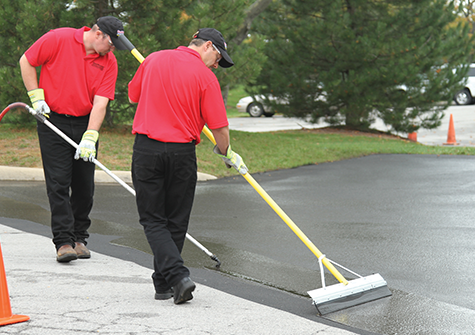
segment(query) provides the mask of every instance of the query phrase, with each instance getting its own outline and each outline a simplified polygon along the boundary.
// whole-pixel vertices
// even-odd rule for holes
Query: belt
[[[189,142],[175,142],[171,141],[169,142],[161,141],[151,138],[148,136],[144,134],[136,133],[136,135],[140,137],[144,137],[148,139],[149,140],[161,143],[181,144],[196,144],[196,140],[193,140]]]
[[[72,115],[64,114],[57,113],[53,111],[50,112],[53,114],[61,117],[74,118],[80,118],[87,117],[90,115],[80,116],[76,116]]]

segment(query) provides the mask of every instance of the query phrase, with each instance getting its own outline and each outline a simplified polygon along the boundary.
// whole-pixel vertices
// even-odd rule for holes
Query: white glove
[[[227,150],[226,155],[222,155],[217,145],[216,144],[212,151],[222,158],[228,168],[233,167],[241,174],[243,175],[247,173],[248,172],[248,168],[247,167],[244,163],[240,155],[231,150],[231,145],[228,146]]]
[[[38,113],[45,115],[49,113],[50,113],[50,108],[46,102],[45,101],[44,94],[44,90],[40,88],[29,91],[28,92],[33,108],[37,114]]]
[[[95,158],[96,154],[96,143],[98,139],[99,135],[98,131],[94,130],[88,130],[84,132],[84,133],[75,154],[74,158],[77,160],[81,158],[85,161],[93,162]]]

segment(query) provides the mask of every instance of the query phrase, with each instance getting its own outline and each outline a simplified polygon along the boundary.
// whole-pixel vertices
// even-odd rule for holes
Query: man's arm
[[[22,78],[29,97],[33,107],[37,113],[46,114],[50,113],[50,108],[45,100],[44,89],[39,88],[38,84],[36,68],[30,64],[24,53],[19,61]]]
[[[91,111],[90,116],[88,127],[87,129],[90,130],[94,130],[98,131],[101,127],[106,114],[106,110],[109,99],[105,97],[95,95],[93,102],[93,107]]]
[[[93,103],[93,107],[91,111],[88,125],[87,129],[84,133],[75,154],[74,158],[77,159],[81,158],[85,161],[93,162],[95,158],[96,154],[96,144],[99,137],[99,133],[98,132],[102,124],[105,117],[107,104],[108,104],[109,100],[108,98],[95,95]]]
[[[229,130],[229,126],[224,127],[215,129],[211,129],[211,133],[212,132],[215,139],[220,152],[225,154],[230,143]]]
[[[23,54],[20,59],[19,63],[21,71],[22,78],[26,89],[29,91],[33,90],[38,88],[38,85],[36,68],[31,65],[25,55],[26,54]]]

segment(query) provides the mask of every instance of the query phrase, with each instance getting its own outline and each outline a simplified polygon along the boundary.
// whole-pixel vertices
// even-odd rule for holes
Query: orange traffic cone
[[[23,322],[31,319],[27,316],[23,315],[13,315],[11,310],[10,299],[7,284],[2,252],[0,243],[0,326],[16,323]]]
[[[456,142],[454,126],[453,117],[452,113],[450,116],[449,127],[448,131],[447,142],[442,144],[446,145],[458,145],[458,143]]]
[[[408,140],[415,142],[417,142],[417,132],[411,132],[413,133],[409,133],[408,136]]]

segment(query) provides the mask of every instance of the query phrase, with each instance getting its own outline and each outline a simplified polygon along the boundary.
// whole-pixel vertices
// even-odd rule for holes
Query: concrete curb
[[[44,174],[42,168],[30,168],[20,167],[0,166],[0,180],[25,181],[44,181]],[[102,170],[96,170],[95,175],[95,183],[117,183],[116,181]],[[126,183],[132,183],[131,172],[129,171],[111,171]],[[198,172],[198,181],[204,181],[216,179],[218,178],[209,174]]]

